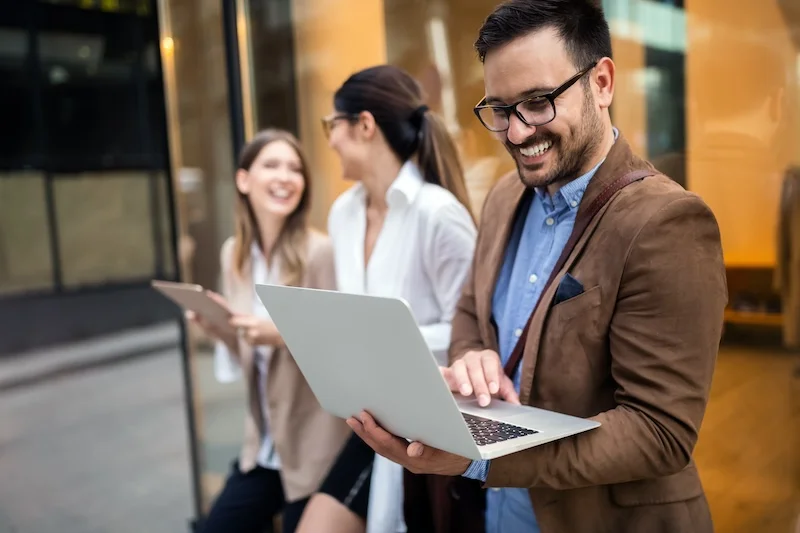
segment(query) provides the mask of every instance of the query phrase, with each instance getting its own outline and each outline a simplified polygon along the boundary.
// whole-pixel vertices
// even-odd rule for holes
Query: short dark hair
[[[488,52],[527,34],[547,28],[554,28],[563,40],[570,58],[578,69],[586,68],[604,57],[611,57],[612,53],[610,31],[599,0],[509,0],[497,6],[484,21],[474,46],[482,63]]]

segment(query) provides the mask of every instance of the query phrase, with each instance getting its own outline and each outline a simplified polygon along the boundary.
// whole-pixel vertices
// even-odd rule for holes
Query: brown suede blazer
[[[598,429],[491,461],[486,487],[527,487],[542,533],[708,533],[713,530],[709,509],[692,455],[707,402],[722,328],[727,289],[718,225],[712,213],[699,197],[658,173],[623,189],[596,216],[546,293],[532,323],[523,356],[520,398],[522,403],[602,422]],[[523,187],[516,173],[502,178],[488,196],[483,210],[474,263],[453,322],[450,362],[472,349],[498,349],[497,333],[492,321],[492,296]],[[634,155],[622,135],[588,186],[579,210],[585,209],[607,184],[631,170],[653,168]],[[559,280],[568,271],[586,288],[582,294],[552,306]]]
[[[323,410],[288,349],[284,345],[276,348],[269,362],[266,387],[267,406],[262,406],[258,394],[258,373],[252,347],[240,339],[237,354],[247,386],[248,404],[243,443],[239,458],[240,471],[247,472],[255,468],[262,435],[262,409],[267,408],[271,432],[281,463],[281,476],[286,499],[291,502],[307,497],[318,489],[351,432],[344,420],[337,418]],[[234,241],[232,237],[223,244],[221,253],[223,293],[233,311],[252,314],[254,301],[257,297],[249,265],[241,277],[236,275],[232,266]],[[306,268],[302,286],[321,289],[335,289],[335,276],[332,246],[327,236],[309,229]]]

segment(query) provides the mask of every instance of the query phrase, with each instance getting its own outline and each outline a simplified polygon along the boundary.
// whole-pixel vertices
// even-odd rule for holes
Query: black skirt
[[[357,515],[366,520],[369,499],[370,481],[375,453],[357,434],[353,434],[345,445],[321,486],[319,492],[327,494],[335,498]]]

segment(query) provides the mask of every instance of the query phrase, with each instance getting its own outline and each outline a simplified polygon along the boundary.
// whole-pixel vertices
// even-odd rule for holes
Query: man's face
[[[556,116],[552,121],[540,126],[529,126],[512,113],[510,117],[508,130],[495,134],[515,160],[522,181],[529,187],[546,187],[552,184],[567,182],[588,171],[587,167],[602,141],[603,131],[599,107],[591,89],[582,81],[593,75],[591,71],[555,99]],[[484,62],[484,74],[487,104],[509,105],[530,97],[551,92],[589,65],[574,65],[566,51],[564,44],[553,29],[547,28],[516,39],[507,44],[488,53]]]

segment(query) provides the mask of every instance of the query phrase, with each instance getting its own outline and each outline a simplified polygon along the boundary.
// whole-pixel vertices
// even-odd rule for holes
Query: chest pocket
[[[560,326],[581,318],[586,321],[591,321],[591,317],[596,317],[602,298],[600,285],[597,285],[585,291],[578,295],[563,301],[551,307],[548,319],[548,326],[557,328]]]

